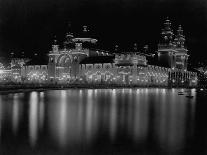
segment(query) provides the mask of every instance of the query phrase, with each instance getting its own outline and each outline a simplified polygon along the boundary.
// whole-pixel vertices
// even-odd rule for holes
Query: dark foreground
[[[192,89],[157,89],[149,88],[147,89],[81,89],[59,90],[52,90],[41,92],[8,93],[0,95],[0,155],[55,155],[72,154],[88,155],[135,154],[159,154],[163,155],[170,154],[182,155],[197,154],[207,154],[207,124],[206,120],[207,116],[207,106],[206,101],[207,97],[205,92]]]

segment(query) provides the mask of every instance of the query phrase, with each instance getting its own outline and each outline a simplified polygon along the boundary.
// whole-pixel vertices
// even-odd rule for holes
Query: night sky
[[[53,40],[55,34],[59,43],[62,44],[62,41],[68,28],[68,22],[71,22],[71,29],[77,34],[81,31],[83,25],[88,25],[91,33],[90,35],[96,37],[99,41],[98,47],[107,50],[113,49],[115,44],[119,44],[121,49],[130,50],[135,42],[137,43],[140,51],[145,44],[149,44],[149,48],[153,53],[157,48],[157,43],[159,42],[161,29],[163,26],[164,19],[168,16],[172,23],[172,27],[176,30],[179,24],[183,26],[187,41],[186,45],[189,50],[192,62],[204,61],[207,57],[207,1],[205,0],[0,0],[0,56],[7,56],[12,52],[19,54],[23,51],[27,57],[37,53],[41,56],[46,56],[51,47]]]

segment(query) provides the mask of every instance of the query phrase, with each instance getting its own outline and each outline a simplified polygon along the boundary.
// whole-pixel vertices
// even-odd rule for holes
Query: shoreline
[[[56,90],[74,89],[117,89],[132,88],[130,89],[136,88],[134,89],[143,88],[151,88],[168,89],[176,88],[179,89],[187,89],[200,88],[198,87],[176,87],[158,86],[160,87],[154,86],[149,86],[125,85],[97,85],[75,84],[63,85],[59,84],[53,85],[49,84],[51,85],[44,84],[43,86],[42,84],[38,85],[34,85],[28,84],[30,85],[24,85],[21,84],[17,85],[0,85],[0,93],[17,93],[35,91],[39,91]]]

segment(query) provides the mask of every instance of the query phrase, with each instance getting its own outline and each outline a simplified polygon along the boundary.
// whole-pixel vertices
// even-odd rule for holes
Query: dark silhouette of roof
[[[39,57],[35,57],[37,58],[32,58],[30,61],[25,64],[27,65],[47,65],[48,63],[48,61],[43,58]]]
[[[92,57],[87,57],[80,62],[80,64],[95,64],[98,63],[96,64],[101,63],[114,63],[114,57],[112,56],[94,56]]]

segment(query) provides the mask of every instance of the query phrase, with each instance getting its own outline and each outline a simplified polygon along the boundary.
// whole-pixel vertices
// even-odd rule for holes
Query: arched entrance
[[[59,56],[57,60],[56,67],[56,77],[60,79],[59,80],[65,81],[69,81],[71,77],[71,71],[72,61],[72,57],[70,55],[66,54],[63,54]]]

